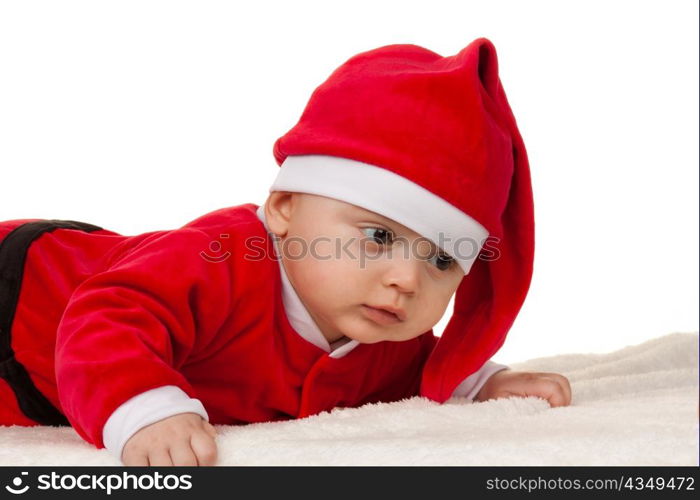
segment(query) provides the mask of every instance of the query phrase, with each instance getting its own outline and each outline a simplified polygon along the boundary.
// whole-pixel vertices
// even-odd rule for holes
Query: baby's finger
[[[549,378],[544,378],[539,380],[543,387],[542,396],[549,401],[551,407],[559,407],[568,405],[568,397],[561,383],[557,380]]]
[[[148,457],[145,451],[143,452],[123,452],[122,457],[122,462],[125,466],[129,466],[144,467],[149,465]]]
[[[205,430],[210,434],[213,439],[216,435],[216,430],[214,426],[208,422],[204,421],[206,422],[203,422]]]
[[[198,464],[197,458],[188,441],[183,441],[171,446],[169,452],[174,466],[197,466]]]
[[[565,406],[570,404],[571,400],[571,390],[569,382],[567,378],[560,374],[556,373],[540,373],[539,375],[545,378],[553,381],[559,385],[561,390],[563,393],[563,404],[558,406]]]
[[[150,466],[173,466],[172,460],[168,451],[166,448],[159,448],[150,451],[148,457]]]
[[[215,441],[211,436],[204,432],[197,432],[192,435],[190,440],[191,446],[198,460],[198,465],[203,466],[215,465],[217,458],[217,449]]]
[[[556,375],[565,393],[566,399],[566,405],[570,404],[572,400],[572,393],[570,383],[567,377],[559,374],[553,374]]]

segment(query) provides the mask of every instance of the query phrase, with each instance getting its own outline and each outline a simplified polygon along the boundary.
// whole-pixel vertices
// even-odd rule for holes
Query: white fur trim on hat
[[[468,273],[489,234],[480,223],[443,199],[408,179],[386,169],[362,162],[339,157],[323,155],[287,156],[269,192],[280,191],[300,192],[325,196],[349,203],[379,214],[405,226],[431,241],[457,260],[464,273]]]

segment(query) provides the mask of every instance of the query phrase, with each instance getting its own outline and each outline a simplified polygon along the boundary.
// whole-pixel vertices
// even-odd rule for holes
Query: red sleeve
[[[226,291],[231,290],[227,262],[212,262],[201,258],[200,252],[207,249],[212,239],[201,231],[188,228],[155,235],[142,242],[119,259],[107,270],[90,277],[75,290],[60,321],[57,332],[56,355],[56,373],[58,393],[62,410],[79,435],[99,448],[103,447],[102,430],[106,421],[115,409],[130,398],[147,390],[166,385],[178,386],[191,397],[197,397],[191,386],[178,370],[192,352],[202,330],[216,331],[215,323],[223,323],[230,298]]]

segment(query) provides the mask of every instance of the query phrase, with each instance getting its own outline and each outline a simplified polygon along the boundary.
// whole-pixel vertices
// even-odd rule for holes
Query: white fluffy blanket
[[[570,354],[536,359],[510,366],[515,369],[559,372],[570,378],[573,397],[572,406],[551,409],[546,401],[536,398],[514,398],[475,403],[454,399],[442,406],[418,397],[390,404],[374,404],[355,409],[340,409],[301,420],[240,426],[218,426],[219,465],[698,465],[698,333],[675,333],[607,354]],[[106,450],[98,450],[81,440],[71,428],[27,427],[0,427],[0,465],[120,465]]]

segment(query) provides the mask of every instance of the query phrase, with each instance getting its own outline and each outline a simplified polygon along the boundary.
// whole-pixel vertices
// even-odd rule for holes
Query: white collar
[[[288,278],[281,257],[279,263],[282,285],[282,297],[286,315],[291,325],[298,334],[307,341],[329,353],[330,357],[337,358],[342,357],[355,348],[360,342],[344,337],[330,345],[303,304]],[[264,215],[264,205],[260,205],[256,212],[258,217],[264,225],[269,235],[273,240],[276,249],[278,250],[276,239],[271,234]]]

